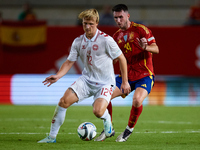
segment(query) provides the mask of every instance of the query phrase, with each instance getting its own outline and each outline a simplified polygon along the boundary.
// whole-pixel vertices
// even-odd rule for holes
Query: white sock
[[[106,121],[106,120],[111,119],[110,114],[109,115],[107,108],[106,110],[102,116],[100,118]]]
[[[127,124],[126,130],[127,129],[132,132],[133,132],[134,128],[130,128]]]
[[[56,137],[59,131],[61,125],[64,123],[66,112],[67,109],[59,106],[57,106],[55,110],[51,125],[50,133],[49,136],[53,138],[57,138]]]

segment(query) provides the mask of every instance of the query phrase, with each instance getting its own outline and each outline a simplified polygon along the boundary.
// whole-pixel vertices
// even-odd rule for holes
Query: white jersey
[[[84,65],[84,69],[82,72],[83,77],[90,82],[101,84],[107,84],[109,83],[115,86],[115,78],[113,64],[113,59],[114,59],[121,55],[122,53],[120,49],[117,44],[112,37],[108,35],[97,29],[95,36],[90,40],[86,38],[85,34],[82,35],[78,37],[74,40],[72,44],[70,53],[68,57],[68,60],[73,61],[77,61],[79,55]]]

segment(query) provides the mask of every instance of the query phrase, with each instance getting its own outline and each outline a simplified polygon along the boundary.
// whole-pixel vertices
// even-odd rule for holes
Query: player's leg
[[[119,96],[123,95],[123,94],[118,87],[119,86],[120,87],[121,86],[120,82],[121,84],[121,79],[120,78],[122,77],[119,77],[119,82],[118,80],[117,85],[115,89],[112,94],[111,99],[112,99]],[[105,134],[105,131],[103,130],[100,135],[96,138],[95,139],[94,141],[103,141],[107,138]],[[107,107],[108,111],[109,115],[110,113],[111,119],[111,123],[112,121],[112,105],[111,101],[110,101]],[[110,137],[114,136],[115,134],[114,128],[112,128],[112,133]]]
[[[125,95],[121,92],[120,88],[122,83],[122,77],[117,76],[116,79],[116,87],[111,97],[111,100],[119,96],[122,96],[124,99]],[[111,101],[110,101],[107,108],[109,113],[111,116],[111,121],[112,119],[112,105]]]
[[[106,137],[109,137],[112,133],[112,126],[110,114],[108,112],[107,107],[108,103],[105,99],[101,98],[97,98],[94,103],[93,106],[93,112],[95,115],[97,117],[102,119],[104,124],[104,129]]]
[[[104,85],[94,96],[95,101],[93,105],[94,108],[93,109],[94,114],[99,118],[100,118],[103,120],[104,128],[103,133],[103,138],[102,140],[100,139],[94,141],[100,141],[104,140],[108,137],[112,137],[115,133],[113,129],[112,123],[111,121],[111,117],[109,113],[108,112],[107,108],[108,104],[110,101],[112,93],[113,93],[114,87],[110,85]]]
[[[111,119],[111,123],[112,121],[112,105],[111,100],[107,107],[108,111],[109,115],[110,113]]]
[[[76,94],[73,90],[74,89],[69,88],[64,94],[62,98],[60,99],[57,109],[55,111],[52,121],[50,135],[51,137],[56,138],[57,135],[60,127],[64,122],[67,108],[73,104],[74,103],[78,101],[78,98]]]
[[[133,131],[134,127],[136,124],[139,117],[142,112],[143,108],[142,102],[143,102],[147,95],[148,94],[146,90],[141,88],[137,88],[135,91],[133,98],[133,103],[130,113],[128,124],[125,130],[117,137],[116,141],[119,142],[123,142],[127,140]]]
[[[70,88],[68,89],[67,89],[65,93],[64,94],[64,95],[60,100],[57,107],[56,107],[53,117],[51,125],[50,132],[49,136],[44,139],[40,141],[37,142],[39,143],[55,143],[56,141],[56,137],[58,133],[61,126],[64,122],[67,108],[70,106],[74,103],[78,101],[78,98],[75,92]]]
[[[133,100],[132,107],[130,113],[130,115],[128,125],[131,129],[133,129],[135,125],[136,124],[139,117],[142,112],[143,108],[143,105],[142,104],[145,98],[147,97],[148,93],[146,90],[140,87],[138,87],[138,89],[137,87],[133,96]]]
[[[93,104],[93,112],[96,117],[100,118],[104,115],[105,111],[109,111],[107,109],[108,102],[104,99],[102,98],[97,98]]]
[[[127,140],[133,131],[134,128],[140,115],[141,114],[143,109],[143,105],[142,104],[145,98],[147,97],[151,90],[154,82],[154,78],[150,76],[151,77],[146,77],[142,79],[138,80],[138,81],[135,86],[136,86],[136,89],[134,94],[133,97],[132,107],[130,113],[128,124],[125,130],[117,137],[116,141],[119,142],[123,142]]]
[[[117,85],[111,97],[111,100],[119,96],[123,96],[123,94],[118,87]],[[112,105],[111,101],[110,101],[107,107],[108,111],[111,116],[111,121],[112,119]],[[121,87],[121,84],[120,85]]]

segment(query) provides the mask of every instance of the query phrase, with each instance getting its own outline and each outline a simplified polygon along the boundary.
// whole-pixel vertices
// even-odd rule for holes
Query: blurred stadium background
[[[170,26],[179,25],[183,25],[187,18],[189,11],[190,6],[194,5],[197,0],[151,0],[152,1],[146,0],[122,0],[124,1],[118,0],[103,0],[99,1],[89,0],[58,0],[54,1],[44,0],[29,0],[29,1],[38,17],[38,19],[43,19],[48,21],[48,25],[76,25],[77,21],[77,15],[84,9],[92,7],[98,9],[99,13],[103,11],[103,5],[109,5],[114,6],[114,5],[122,2],[128,5],[131,15],[131,19],[135,21],[140,21],[145,23],[149,25],[164,26],[168,25]],[[19,0],[15,1],[11,0],[0,0],[0,11],[2,12],[3,18],[8,19],[16,20],[18,16],[22,9],[22,7],[28,0]]]
[[[29,0],[37,19],[33,21],[18,21],[18,16],[23,9],[23,6],[28,0],[20,0],[16,1],[10,0],[0,0],[0,12],[1,16],[0,33],[0,104],[33,105],[55,105],[67,87],[75,81],[81,73],[83,66],[79,60],[66,76],[57,83],[48,88],[41,83],[49,74],[56,73],[63,62],[64,62],[68,55],[72,41],[78,36],[83,33],[82,27],[78,23],[77,15],[86,8],[96,8],[101,14],[105,5],[113,6],[123,2],[119,0],[103,0],[99,1],[85,0],[58,0],[54,1],[44,0]],[[144,24],[151,29],[156,39],[161,52],[153,57],[156,78],[155,85],[149,97],[145,100],[144,105],[191,106],[195,106],[200,105],[200,26],[185,26],[189,13],[190,7],[196,3],[196,0],[139,0],[122,0],[127,5],[128,5],[131,16],[131,20]],[[114,105],[131,105],[132,97],[133,93],[125,99],[118,98],[112,101]],[[99,29],[112,36],[113,33],[117,30],[117,26],[99,26]],[[92,97],[88,100],[79,105],[91,105]],[[115,71],[118,75],[118,66],[115,66]]]

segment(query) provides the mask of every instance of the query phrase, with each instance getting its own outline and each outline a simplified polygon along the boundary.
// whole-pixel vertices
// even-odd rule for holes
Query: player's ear
[[[98,26],[99,22],[96,21],[96,26]]]

